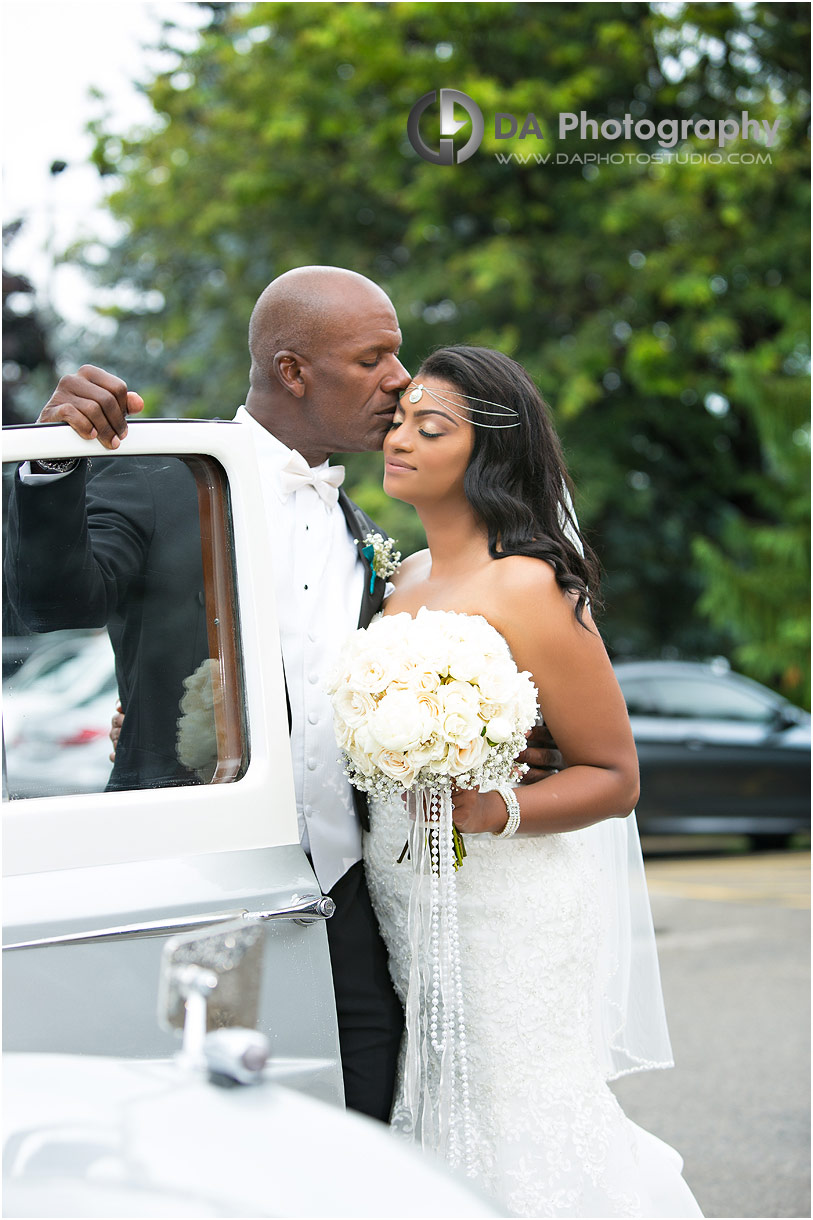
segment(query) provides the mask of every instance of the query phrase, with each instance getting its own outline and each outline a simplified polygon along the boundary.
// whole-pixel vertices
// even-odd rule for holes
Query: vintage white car
[[[114,456],[61,425],[4,429],[4,471],[28,459],[80,456],[119,464],[155,455],[184,465],[194,480],[199,518],[207,649],[210,758],[186,781],[81,793],[68,773],[61,791],[51,759],[39,793],[27,783],[25,796],[4,783],[3,828],[4,906],[4,1017],[7,1215],[494,1214],[483,1201],[413,1158],[394,1180],[401,1148],[382,1125],[344,1114],[341,1070],[325,922],[331,912],[299,843],[272,577],[273,545],[266,532],[260,479],[246,430],[231,422],[137,421]],[[262,930],[251,973],[257,991],[244,1023],[266,1038],[270,1056],[261,1086],[220,1093],[205,1078],[171,1063],[180,1035],[156,1019],[162,954],[169,940],[215,932],[224,923]],[[123,1128],[134,1141],[94,1206],[81,1184],[93,1172],[105,1174],[98,1138],[105,1126],[111,1139]],[[367,1139],[381,1173],[349,1189],[359,1172],[360,1156],[334,1152]],[[157,1211],[133,1211],[132,1190],[171,1194],[176,1203],[154,1202]],[[4,774],[15,775],[14,741],[5,742]],[[137,1095],[144,1121],[124,1121]],[[327,1152],[338,1120],[350,1131]],[[320,1162],[338,1184],[325,1191]],[[263,1146],[270,1150],[266,1165],[255,1164]],[[80,1132],[91,1124],[96,1134],[83,1143]],[[48,1203],[48,1181],[62,1184]],[[303,1144],[314,1172],[303,1169]]]

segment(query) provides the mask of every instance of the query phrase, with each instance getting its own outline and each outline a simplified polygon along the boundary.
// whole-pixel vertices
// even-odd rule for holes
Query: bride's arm
[[[515,789],[521,812],[520,834],[556,833],[585,827],[609,817],[627,817],[637,801],[639,789],[637,755],[624,700],[600,636],[586,609],[582,626],[575,617],[573,600],[561,591],[548,564],[530,558],[512,557],[499,561],[499,598],[488,617],[506,638],[519,669],[531,671],[538,690],[540,710],[564,758],[566,769],[543,782]],[[457,792],[454,799],[456,824],[463,832],[501,831],[507,822],[506,806],[499,794],[474,791]]]

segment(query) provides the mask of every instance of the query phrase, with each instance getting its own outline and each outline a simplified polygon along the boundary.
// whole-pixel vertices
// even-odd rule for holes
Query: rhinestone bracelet
[[[520,823],[520,808],[517,796],[512,788],[506,784],[496,789],[506,805],[508,816],[506,824],[501,832],[492,832],[495,837],[502,839],[512,837],[518,830]]]

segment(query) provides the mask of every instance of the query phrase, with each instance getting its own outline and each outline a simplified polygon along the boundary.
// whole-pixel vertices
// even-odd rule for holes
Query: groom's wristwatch
[[[80,459],[75,457],[74,458],[45,460],[41,459],[37,460],[31,460],[31,468],[32,474],[44,473],[45,474],[63,474],[71,472],[78,466]]]

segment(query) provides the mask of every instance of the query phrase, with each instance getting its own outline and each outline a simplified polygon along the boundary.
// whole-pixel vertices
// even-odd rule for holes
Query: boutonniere
[[[395,542],[390,538],[385,539],[380,533],[370,533],[364,537],[361,552],[369,564],[371,569],[369,592],[373,593],[375,578],[379,577],[386,581],[397,569],[401,561],[401,553],[395,550]]]

